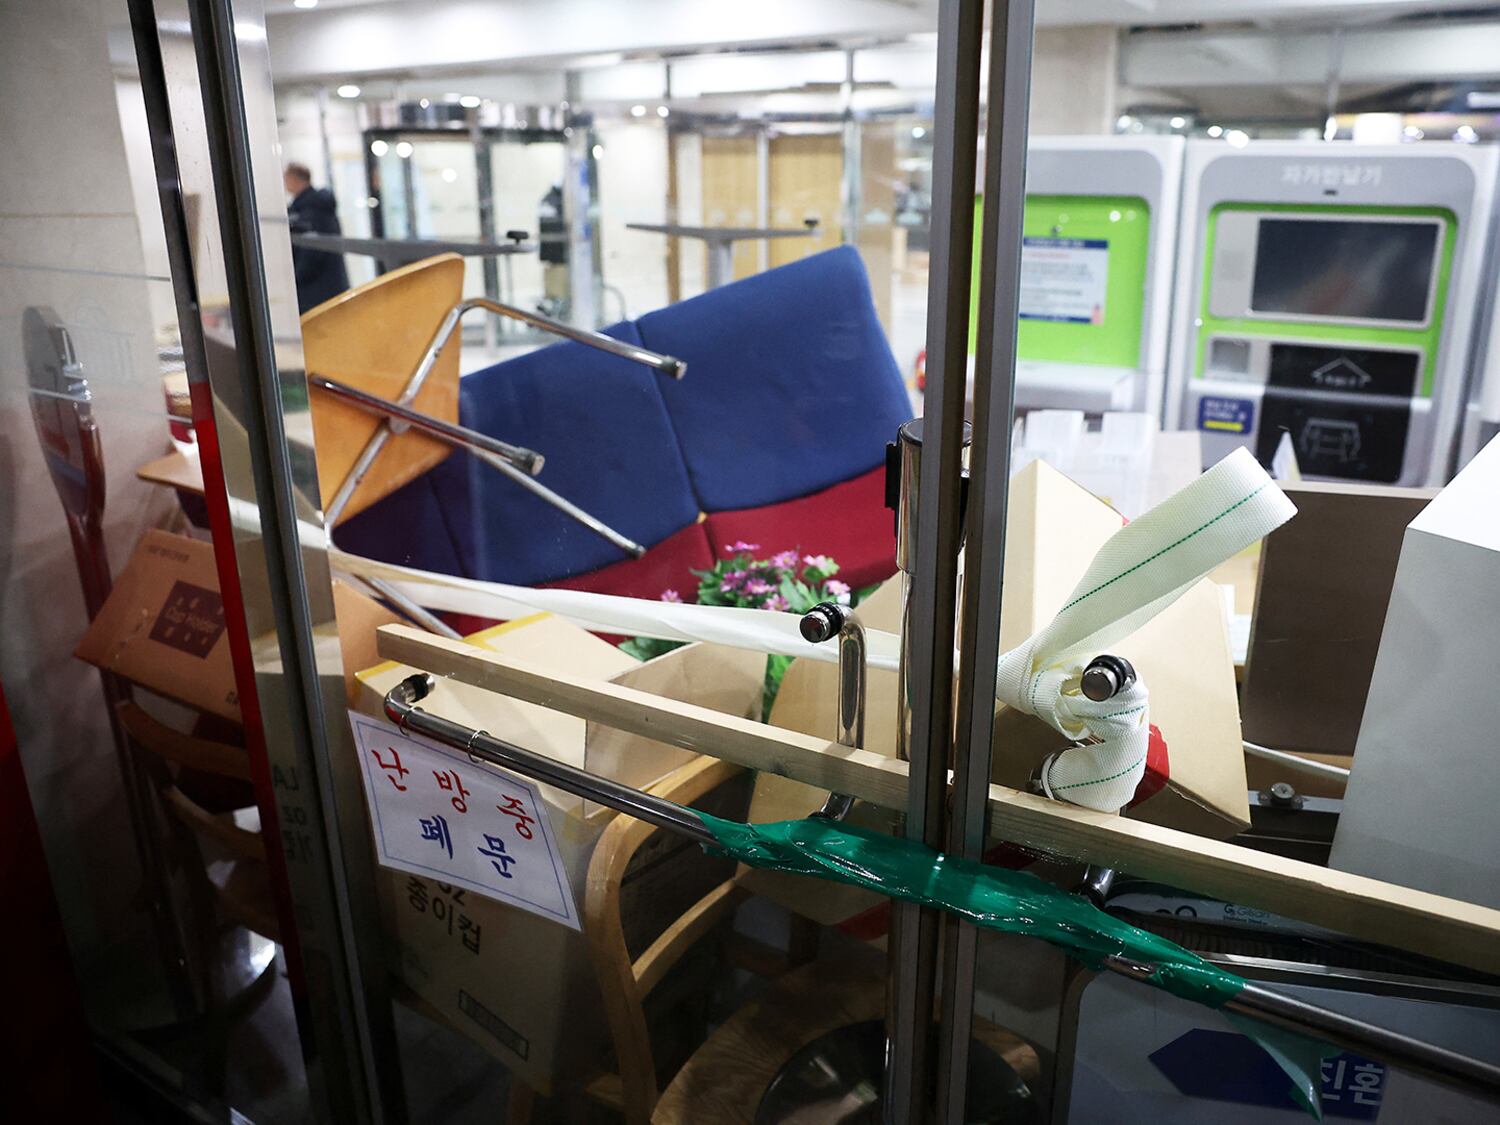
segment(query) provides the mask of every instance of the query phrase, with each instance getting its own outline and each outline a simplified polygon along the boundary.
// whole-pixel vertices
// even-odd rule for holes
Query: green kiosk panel
[[[1456,145],[1372,146],[1193,142],[1188,151],[1169,424],[1201,430],[1208,465],[1237,445],[1248,445],[1267,465],[1287,433],[1304,476],[1412,485],[1441,483],[1447,476],[1458,425],[1490,213],[1495,153]]]
[[[1178,192],[1184,143],[1180,137],[1034,137],[1029,149],[1019,305],[1017,405],[1020,410],[1047,408],[1105,411],[1145,411],[1161,417]]]

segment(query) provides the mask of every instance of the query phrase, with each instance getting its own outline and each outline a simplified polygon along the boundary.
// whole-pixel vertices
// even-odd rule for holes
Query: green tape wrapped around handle
[[[819,818],[750,825],[700,814],[726,854],[751,866],[825,878],[872,890],[882,895],[947,911],[985,928],[1037,937],[1060,947],[1092,968],[1100,968],[1106,955],[1119,955],[1154,969],[1147,982],[1185,999],[1219,1008],[1238,993],[1245,982],[1170,941],[1112,917],[1082,899],[1029,874],[942,855],[914,842]]]
[[[1221,1010],[1246,984],[1240,977],[1213,965],[1175,943],[1113,917],[1083,899],[1029,874],[942,855],[918,843],[819,818],[748,825],[696,812],[718,840],[719,852],[751,866],[827,879],[871,890],[885,896],[953,913],[983,928],[1039,938],[1059,947],[1091,968],[1100,969],[1108,956],[1121,957],[1152,970],[1142,980],[1178,997]],[[1291,1080],[1293,1099],[1315,1117],[1322,1118],[1316,1101],[1318,1045],[1300,1036],[1291,1038],[1237,1017],[1233,1022],[1267,1050]],[[1278,1049],[1283,1039],[1297,1038],[1304,1048],[1296,1053]]]

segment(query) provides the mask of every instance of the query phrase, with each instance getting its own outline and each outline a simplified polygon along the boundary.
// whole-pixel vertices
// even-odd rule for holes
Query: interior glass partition
[[[1374,723],[1354,721],[1364,772],[1245,740],[1291,715],[1315,673],[1276,665],[1275,623],[1295,631],[1344,593],[1304,574],[1280,527],[1328,529],[1327,496],[1240,450],[1198,476],[1209,427],[1172,432],[1129,410],[1090,433],[1080,414],[1049,435],[1015,427],[1017,320],[1050,301],[1074,310],[1113,259],[1110,241],[1023,228],[1034,35],[1031,3],[944,3],[876,46],[834,6],[816,7],[785,52],[746,42],[691,59],[663,47],[575,59],[518,39],[499,8],[463,5],[466,39],[505,46],[483,77],[515,103],[557,106],[558,119],[536,130],[477,92],[414,102],[451,129],[355,112],[370,224],[322,245],[289,235],[292,213],[348,194],[349,146],[283,145],[289,94],[336,75],[344,102],[447,64],[419,16],[391,4],[385,52],[341,47],[367,14],[341,5],[264,13],[253,0],[71,2],[0,45],[7,89],[114,108],[59,162],[51,131],[17,120],[33,180],[6,178],[0,321],[17,486],[8,517],[5,685],[93,1030],[108,1053],[199,1116],[275,1121],[1080,1121],[1300,1112],[1288,1085],[1328,1108],[1437,1105],[1476,1122],[1497,1087],[1494,912],[1450,899],[1482,856],[1381,793],[1416,791],[1398,744],[1423,740],[1403,696],[1413,647],[1364,635]],[[1381,519],[1331,520],[1348,537],[1385,527],[1384,547],[1338,555],[1340,573],[1403,553],[1405,540],[1473,534],[1446,504],[1381,492]],[[1421,583],[1353,615],[1410,637],[1453,607]],[[354,254],[378,265],[298,315],[298,287]],[[1454,770],[1479,777],[1484,730],[1451,726]],[[1462,861],[1428,870],[1394,830],[1430,833]],[[1490,494],[1482,452],[1449,497]],[[1443,681],[1467,684],[1482,655],[1460,645]],[[1318,1038],[1302,1059],[1251,1020]],[[1355,875],[1394,856],[1413,889]]]
[[[89,1029],[112,1070],[144,1078],[141,1112],[296,1123],[318,1120],[301,1049],[293,980],[273,891],[274,845],[268,844],[250,771],[240,687],[250,671],[227,651],[226,622],[241,609],[219,586],[214,554],[233,547],[204,509],[198,441],[203,402],[191,389],[187,355],[195,328],[179,321],[180,300],[194,285],[175,250],[203,251],[213,208],[189,195],[164,214],[155,159],[165,129],[159,51],[192,57],[192,40],[178,34],[143,61],[135,51],[132,4],[81,0],[48,6],[8,5],[0,12],[0,87],[8,107],[3,128],[16,172],[0,185],[0,345],[6,473],[0,536],[6,640],[0,670]],[[87,1042],[76,1047],[77,1091],[95,1087]],[[35,985],[68,1000],[69,981],[41,979]],[[151,636],[169,657],[161,664],[138,647]],[[56,1090],[57,1111],[68,1112],[70,1091]]]

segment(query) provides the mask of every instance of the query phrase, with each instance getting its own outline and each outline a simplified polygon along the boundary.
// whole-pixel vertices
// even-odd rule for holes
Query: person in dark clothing
[[[311,172],[305,165],[290,162],[284,170],[284,186],[291,200],[287,208],[291,233],[341,234],[334,196],[330,190],[314,188],[311,184]],[[349,288],[345,263],[341,254],[301,247],[294,244],[292,250],[299,312],[305,312]]]

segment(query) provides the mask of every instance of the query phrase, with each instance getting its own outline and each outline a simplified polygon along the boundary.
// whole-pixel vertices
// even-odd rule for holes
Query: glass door
[[[219,241],[211,196],[174,187],[164,65],[192,65],[193,41],[178,31],[159,39],[147,4],[69,0],[0,8],[0,89],[11,108],[4,127],[14,174],[0,183],[0,390],[7,483],[0,504],[0,604],[6,632],[0,674],[26,783],[6,798],[33,810],[46,857],[6,851],[18,874],[51,882],[66,941],[61,968],[40,960],[23,968],[53,1014],[81,996],[87,1033],[66,1041],[52,1018],[27,1028],[37,1058],[57,1048],[71,1055],[53,1082],[51,1112],[68,1113],[71,1098],[98,1090],[91,1039],[118,1095],[128,1071],[143,1079],[139,1101],[147,1114],[294,1123],[326,1119],[310,1079],[302,1011],[310,992],[285,892],[281,849],[297,846],[258,783],[256,700],[239,592],[222,581],[235,541],[204,485],[219,467],[213,415],[199,369],[203,325],[179,318],[183,308],[223,309],[222,292],[195,286],[190,263]],[[43,892],[12,903],[17,912],[45,919],[52,906]],[[7,811],[6,847],[24,820]],[[77,1107],[79,1120],[109,1114]]]

